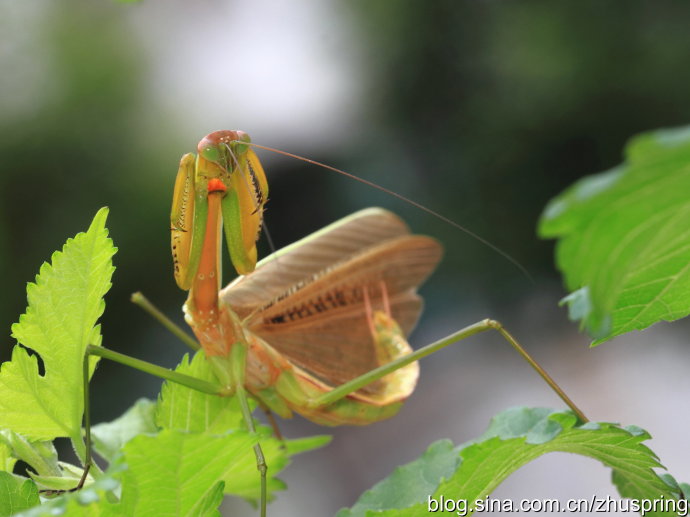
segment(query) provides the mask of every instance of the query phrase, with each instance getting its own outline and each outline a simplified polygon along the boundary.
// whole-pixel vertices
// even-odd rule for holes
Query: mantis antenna
[[[420,210],[444,222],[468,235],[497,253],[519,269],[521,273],[533,283],[534,280],[525,267],[509,254],[500,248],[471,230],[463,226],[449,218],[405,196],[376,183],[340,169],[302,156],[278,149],[254,143],[255,142],[246,142],[250,146],[269,151],[302,161],[337,173],[371,187],[411,205]]]

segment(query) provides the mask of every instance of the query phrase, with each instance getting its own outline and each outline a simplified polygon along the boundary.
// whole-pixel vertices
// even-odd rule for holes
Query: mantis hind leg
[[[491,330],[498,331],[505,340],[531,365],[542,378],[576,415],[583,422],[587,422],[588,418],[584,414],[565,393],[543,368],[532,358],[518,342],[503,326],[500,322],[490,319],[485,319],[464,328],[438,341],[392,361],[339,386],[321,396],[310,401],[310,407],[316,408],[325,406],[335,402],[371,383],[411,363],[476,334]]]

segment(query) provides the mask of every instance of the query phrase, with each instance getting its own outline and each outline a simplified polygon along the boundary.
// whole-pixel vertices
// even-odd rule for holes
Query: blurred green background
[[[495,317],[520,330],[519,337],[564,378],[573,398],[602,409],[591,417],[644,425],[635,405],[645,406],[610,370],[595,371],[609,353],[617,364],[639,351],[637,380],[653,378],[644,341],[592,352],[555,304],[563,294],[553,265],[552,244],[535,238],[535,223],[547,200],[579,177],[617,165],[625,140],[640,131],[690,122],[690,70],[690,3],[588,0],[576,2],[439,1],[364,2],[180,0],[125,4],[107,0],[0,0],[0,269],[6,273],[0,297],[1,359],[7,359],[12,342],[8,330],[25,308],[25,285],[66,238],[86,228],[99,206],[111,207],[108,225],[119,251],[114,260],[117,268],[103,321],[104,345],[165,365],[174,365],[185,349],[128,302],[130,293],[139,289],[179,322],[185,295],[174,286],[169,250],[168,213],[178,159],[213,129],[243,129],[256,141],[343,168],[411,198],[462,224],[504,250],[528,269],[534,283],[498,254],[450,226],[388,196],[324,170],[269,153],[261,153],[272,190],[265,221],[278,247],[365,206],[382,205],[402,215],[416,232],[437,236],[447,248],[443,265],[422,291],[427,300],[426,317],[411,341],[416,347],[485,316]],[[413,459],[425,448],[402,441],[404,435],[468,440],[483,430],[490,415],[511,404],[560,405],[508,349],[487,338],[487,346],[461,347],[423,365],[420,389],[398,420],[364,429],[339,429],[335,445],[283,476],[296,492],[279,496],[281,515],[325,515],[346,504],[400,462]],[[156,394],[157,382],[104,363],[93,381],[95,421],[115,418],[139,396]],[[289,435],[324,431],[300,420],[286,424]],[[310,479],[326,477],[325,470],[333,473],[332,490],[310,490]],[[687,361],[686,348],[670,339],[669,349]],[[600,475],[593,487],[608,483],[603,467],[589,465]],[[472,425],[443,424],[451,414]],[[514,398],[488,403],[496,393]],[[385,450],[400,439],[399,450]]]

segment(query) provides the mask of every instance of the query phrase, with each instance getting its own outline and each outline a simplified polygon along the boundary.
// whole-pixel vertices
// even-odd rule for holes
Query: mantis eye
[[[247,133],[243,131],[237,130],[238,131],[234,131],[235,136],[235,140],[242,142],[247,143],[251,142],[251,139]]]
[[[210,145],[199,149],[200,155],[205,159],[212,162],[219,162],[221,159],[221,153],[219,147],[215,145]]]
[[[242,154],[246,152],[249,148],[247,144],[251,142],[251,139],[247,133],[237,130],[239,131],[233,131],[234,135],[232,144],[233,152],[236,154]]]

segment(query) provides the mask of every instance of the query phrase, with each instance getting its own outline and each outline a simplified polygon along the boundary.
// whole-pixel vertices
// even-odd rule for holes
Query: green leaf
[[[61,462],[62,471],[59,475],[53,476],[36,475],[32,474],[30,476],[42,490],[67,491],[74,489],[77,485],[83,474],[83,469],[67,463]],[[93,481],[88,477],[87,482]]]
[[[245,428],[237,397],[220,397],[199,392],[176,383],[166,382],[163,386],[157,407],[156,420],[159,426],[165,429],[174,429],[192,432],[201,432],[213,434],[223,434],[230,430]],[[273,498],[273,491],[285,489],[285,484],[274,476],[287,466],[291,455],[321,447],[330,441],[330,437],[318,436],[296,440],[286,440],[284,444],[272,436],[272,429],[255,422],[261,445],[269,467],[267,483],[268,498]],[[225,493],[239,496],[256,502],[260,496],[260,478],[257,471],[255,455],[252,448],[246,448],[240,455],[224,477],[225,485]],[[175,371],[211,382],[218,382],[209,363],[205,358],[203,351],[198,351],[190,362],[186,355]]]
[[[222,436],[211,436],[199,433],[193,434],[174,431],[164,431],[156,435],[140,435],[127,442],[116,462],[110,466],[107,472],[94,483],[77,492],[67,493],[25,513],[21,517],[46,517],[55,515],[113,517],[144,516],[218,516],[218,507],[223,500],[222,477],[227,469],[231,468],[240,450],[251,448],[256,439],[246,433],[238,431]],[[112,496],[121,485],[121,500],[117,503]]]
[[[156,423],[160,428],[175,429],[193,432],[202,432],[207,431],[211,433],[222,434],[231,429],[244,429],[242,416],[239,405],[235,397],[221,397],[200,392],[174,382],[165,382],[162,387],[156,411]],[[184,356],[176,369],[177,372],[214,383],[218,382],[211,368],[202,351],[198,351],[190,363],[188,355]]]
[[[525,464],[549,452],[569,452],[593,458],[614,469],[626,479],[626,497],[658,499],[677,499],[680,491],[662,480],[653,469],[661,467],[653,453],[640,442],[650,438],[648,434],[636,428],[624,429],[609,423],[591,423],[576,427],[577,418],[570,412],[557,412],[546,409],[514,408],[495,416],[486,433],[473,442],[454,448],[447,442],[438,442],[430,447],[421,458],[401,468],[364,495],[351,509],[341,510],[338,517],[373,516],[410,516],[425,515],[431,502],[451,499],[468,501],[472,505],[486,497],[510,474]],[[423,480],[416,484],[415,479]]]
[[[690,500],[690,484],[686,483],[680,483],[679,486],[682,492],[683,496],[686,500]]]
[[[122,449],[124,444],[136,436],[143,433],[158,433],[158,428],[154,421],[156,406],[155,402],[144,398],[140,399],[120,417],[110,422],[96,425],[91,428],[94,449],[105,459],[112,462]]]
[[[285,448],[288,456],[292,456],[320,448],[329,444],[332,439],[332,435],[315,435],[313,436],[295,439],[289,439],[284,441]]]
[[[25,347],[14,346],[11,361],[3,364],[0,373],[0,427],[14,430],[32,440],[51,440],[57,437],[70,437],[76,442],[81,440],[81,422],[83,410],[82,364],[85,349],[88,344],[100,344],[100,332],[96,323],[104,309],[103,297],[110,287],[110,280],[114,269],[110,260],[115,251],[104,227],[108,209],[103,208],[97,213],[88,231],[67,241],[62,252],[54,252],[51,264],[43,263],[35,282],[27,285],[29,307],[12,328],[13,336]],[[37,356],[28,354],[27,348],[40,355],[46,372],[39,376]]]
[[[260,477],[257,467],[257,462],[253,448],[247,448],[239,451],[237,460],[227,472],[223,478],[225,484],[224,493],[241,497],[255,503],[260,500]],[[276,477],[289,463],[289,459],[285,451],[281,446],[281,442],[272,436],[269,428],[262,426],[257,429],[262,450],[268,466],[267,479],[267,496],[269,501],[275,497],[274,492],[287,489],[285,483]]]
[[[9,450],[12,457],[28,464],[38,475],[45,476],[58,476],[62,474],[59,465],[57,452],[52,442],[31,442],[24,437],[10,430],[0,430],[0,443],[4,444]]]
[[[13,456],[10,446],[0,441],[0,471],[12,472],[15,464],[17,460],[17,458]]]
[[[0,472],[0,517],[7,517],[40,504],[38,489],[35,483],[30,480],[23,479],[6,472]]]
[[[116,469],[109,469],[108,473],[93,483],[78,491],[65,493],[17,515],[14,517],[53,517],[57,515],[65,515],[71,517],[125,517],[125,514],[119,513],[119,508],[108,501],[108,496],[119,487],[119,483],[114,476],[121,476],[122,466]]]
[[[690,312],[690,234],[687,230],[690,210],[690,127],[646,133],[633,139],[626,149],[626,161],[614,170],[580,180],[549,203],[541,218],[539,232],[542,237],[559,239],[556,252],[558,268],[563,272],[569,290],[576,293],[565,299],[571,306],[571,316],[578,318],[597,344],[626,332],[642,329],[662,320],[671,321],[687,316]]]
[[[659,477],[669,488],[674,493],[681,495],[681,500],[667,500],[658,498],[658,494],[652,487],[641,482],[634,474],[620,470],[615,470],[612,475],[612,481],[617,488],[620,495],[626,498],[640,501],[647,505],[658,505],[655,507],[645,508],[644,515],[657,516],[674,516],[688,513],[682,509],[684,504],[686,511],[689,504],[683,485],[679,485],[673,477],[669,473],[660,474]]]
[[[414,505],[423,498],[435,491],[440,480],[451,476],[458,466],[459,460],[454,446],[450,440],[441,440],[432,444],[421,457],[406,465],[398,468],[387,478],[379,483],[372,489],[364,493],[352,508],[340,510],[336,517],[347,517],[359,515],[366,515],[367,510],[384,510],[388,508],[404,508]]]
[[[217,508],[220,501],[218,487],[227,471],[233,468],[246,449],[250,451],[256,440],[246,432],[237,431],[221,436],[216,436],[203,433],[189,433],[166,430],[154,436],[140,435],[125,444],[123,460],[129,468],[123,473],[122,501],[119,509],[123,515],[150,516],[194,516],[217,515]]]

